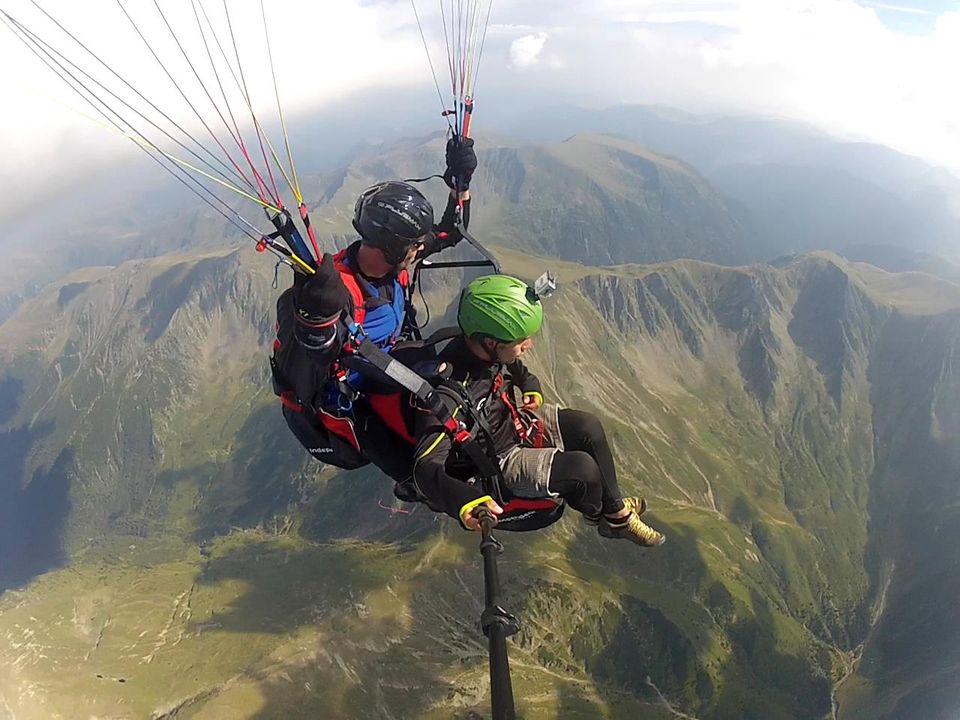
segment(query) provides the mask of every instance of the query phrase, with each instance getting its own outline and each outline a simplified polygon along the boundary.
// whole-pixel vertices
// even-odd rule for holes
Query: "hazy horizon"
[[[478,85],[478,127],[483,128],[497,102],[522,106],[526,95],[594,108],[627,105],[664,105],[696,113],[767,117],[803,123],[837,137],[881,144],[947,168],[960,169],[960,98],[947,90],[960,57],[960,12],[947,2],[903,2],[896,5],[846,0],[810,0],[773,4],[756,0],[700,0],[694,3],[665,0],[606,0],[590,3],[494,2]],[[402,106],[422,114],[424,131],[444,127],[420,35],[409,4],[400,0],[304,4],[291,0],[273,0],[267,7],[279,93],[290,119],[326,112],[337,113],[355,97],[376,94],[382,98],[374,110],[357,105],[353,112],[373,115],[387,133]],[[68,109],[83,104],[10,34],[0,46],[0,59],[19,70],[4,77],[2,89],[17,100],[17,111],[0,118],[0,151],[5,159],[0,176],[7,206],[23,206],[59,187],[56,178],[71,177],[137,151],[128,140],[102,129]],[[48,1],[42,5],[177,120],[192,128],[197,122],[115,6],[94,15],[76,4]],[[235,4],[234,21],[258,112],[273,109],[273,82],[265,62],[259,3]],[[102,78],[105,71],[25,0],[6,2],[8,13]],[[150,5],[132,5],[132,16],[151,28],[147,36],[166,60],[180,58]],[[418,7],[442,88],[444,85],[437,6],[421,2]],[[192,55],[204,56],[187,4],[166,9]],[[181,61],[172,67],[181,82],[191,77]],[[190,97],[201,97],[199,90],[187,84]]]

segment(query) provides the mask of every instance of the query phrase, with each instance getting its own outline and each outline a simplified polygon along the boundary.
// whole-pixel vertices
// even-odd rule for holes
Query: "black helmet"
[[[367,188],[357,200],[353,225],[365,243],[382,251],[388,263],[397,264],[402,262],[409,249],[431,231],[434,221],[433,207],[420,191],[407,183],[396,181],[389,181]]]

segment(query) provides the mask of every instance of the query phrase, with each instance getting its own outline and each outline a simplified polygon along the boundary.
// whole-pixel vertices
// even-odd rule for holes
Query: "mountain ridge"
[[[477,195],[485,200],[474,209],[479,229],[498,234],[494,242],[598,263],[657,260],[688,256],[734,264],[826,247],[847,252],[855,245],[880,242],[955,256],[960,182],[949,174],[889,149],[862,143],[842,142],[796,124],[752,118],[702,117],[656,108],[627,106],[599,113],[568,108],[561,112],[523,114],[521,122],[491,119],[490,134],[481,134]],[[30,236],[31,242],[6,246],[11,271],[0,276],[0,320],[21,302],[80,263],[107,264],[241,238],[237,231],[180,189],[158,192],[160,178],[131,166],[121,168],[89,187],[41,213],[20,213],[9,218],[9,237]],[[657,194],[642,194],[624,203],[608,190],[590,201],[563,206],[563,183],[552,191],[555,214],[538,205],[536,192],[527,189],[523,203],[533,201],[528,214],[519,202],[524,173],[518,158],[537,167],[538,156],[556,170],[565,166],[531,149],[577,136],[585,137],[620,136],[635,144],[623,157],[659,161],[668,179],[677,162],[698,171],[696,182],[667,182],[662,186],[675,206],[659,207]],[[352,232],[349,222],[356,194],[369,184],[390,177],[426,176],[438,172],[443,141],[435,134],[358,146],[346,153],[341,145],[324,161],[313,161],[322,144],[303,148],[304,194],[324,238],[339,244]],[[566,168],[574,196],[592,181],[601,189],[610,170],[601,163],[600,172],[583,175]],[[648,171],[637,167],[620,184],[630,188]],[[140,196],[134,195],[137,174],[151,175]],[[536,180],[547,190],[553,187],[551,173],[540,171]],[[427,192],[442,206],[444,189],[438,185]],[[120,187],[114,194],[104,190],[112,176]],[[523,129],[536,116],[536,133]],[[927,262],[926,269],[939,272],[937,264]],[[416,150],[417,145],[431,148],[428,154]],[[504,132],[527,140],[505,139]],[[102,212],[89,212],[100,201]]]

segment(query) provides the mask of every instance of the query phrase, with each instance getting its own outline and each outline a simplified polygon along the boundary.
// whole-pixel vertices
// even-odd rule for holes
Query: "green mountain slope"
[[[960,288],[921,274],[894,275],[818,253],[775,265],[729,268],[693,261],[599,268],[550,261],[563,283],[531,360],[552,398],[599,413],[613,441],[624,490],[649,498],[651,522],[669,533],[668,545],[651,552],[602,540],[573,513],[544,533],[503,536],[505,601],[525,622],[511,649],[519,703],[528,717],[814,718],[830,714],[835,681],[845,678],[835,698],[844,717],[863,717],[866,707],[894,718],[956,702],[948,637],[935,631],[949,612],[950,568],[957,560],[956,523],[956,344],[960,333]],[[422,508],[396,513],[386,481],[368,470],[347,474],[321,470],[289,437],[270,391],[265,360],[272,333],[272,273],[252,252],[215,252],[82,271],[45,291],[0,327],[0,455],[3,459],[0,577],[0,711],[17,718],[119,715],[125,717],[468,717],[487,708],[486,654],[478,626],[482,587],[475,538]],[[506,269],[526,277],[537,275],[544,260],[503,250]],[[453,294],[441,286],[433,304]]]
[[[470,187],[475,196],[484,200],[473,209],[472,229],[479,238],[522,250],[590,264],[661,261],[683,256],[730,264],[766,254],[750,243],[724,201],[709,184],[688,165],[617,137],[579,133],[558,144],[519,145],[491,136],[477,139],[481,164]],[[313,179],[304,194],[317,198],[314,223],[320,232],[344,240],[349,234],[354,199],[363,188],[386,177],[422,177],[437,172],[438,160],[443,157],[443,137],[394,143],[352,163],[342,171]],[[436,179],[422,186],[437,208],[444,207],[446,190]]]
[[[726,204],[711,186],[688,165],[613,136],[578,134],[559,144],[488,150],[478,177],[478,196],[485,198],[482,211],[477,213],[478,226],[494,241],[542,254],[592,264],[663,261],[682,256],[732,264],[756,256]]]

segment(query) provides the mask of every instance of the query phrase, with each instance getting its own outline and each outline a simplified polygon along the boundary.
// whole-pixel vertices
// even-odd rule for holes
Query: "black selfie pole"
[[[502,544],[492,536],[492,529],[497,519],[485,508],[478,512],[482,535],[480,550],[483,557],[485,596],[485,608],[481,616],[481,626],[489,642],[489,654],[492,712],[493,720],[512,720],[516,718],[506,641],[507,637],[520,631],[519,619],[505,611],[500,604],[500,582],[496,557],[504,550]]]

